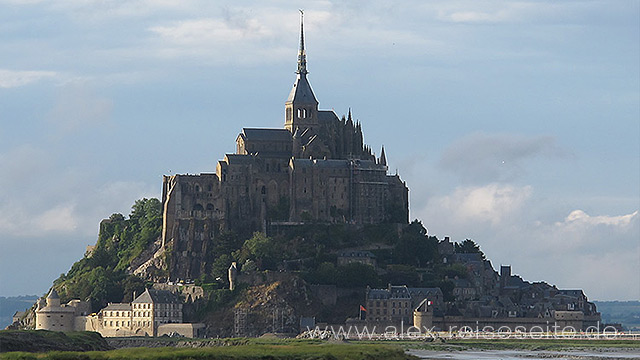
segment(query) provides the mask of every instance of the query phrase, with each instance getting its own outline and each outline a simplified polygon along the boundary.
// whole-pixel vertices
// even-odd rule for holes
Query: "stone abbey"
[[[294,225],[309,222],[362,224],[383,223],[408,223],[408,188],[398,175],[389,175],[384,147],[377,159],[369,147],[364,144],[361,124],[352,120],[351,113],[340,119],[333,110],[319,110],[317,100],[308,81],[303,24],[301,20],[300,42],[295,83],[285,103],[285,120],[283,129],[244,128],[236,139],[236,151],[218,162],[215,173],[164,176],[162,196],[163,208],[163,246],[170,244],[174,253],[191,257],[202,252],[204,246],[221,230],[264,231],[272,224]]]

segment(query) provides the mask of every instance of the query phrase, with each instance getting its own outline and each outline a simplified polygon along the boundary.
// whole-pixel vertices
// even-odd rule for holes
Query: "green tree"
[[[438,253],[437,249],[438,241],[436,237],[429,237],[426,230],[420,221],[414,220],[410,225],[405,228],[394,250],[394,261],[398,264],[404,264],[419,267],[425,267],[429,263],[438,259]]]
[[[483,260],[487,259],[486,258],[485,255],[481,250],[478,244],[476,244],[473,240],[469,239],[467,239],[463,241],[463,242],[455,244],[455,251],[456,253],[465,254],[471,254],[476,253],[480,254]]]
[[[121,214],[115,213],[101,223],[97,242],[92,254],[77,261],[71,268],[67,274],[54,281],[54,286],[59,293],[62,301],[67,301],[73,298],[77,298],[91,301],[94,311],[110,302],[118,302],[131,297],[134,291],[140,292],[144,290],[144,281],[136,276],[127,274],[133,260],[139,256],[152,243],[160,237],[162,226],[162,218],[161,205],[159,199],[151,199],[142,199],[135,201],[128,219]]]
[[[335,279],[335,285],[346,288],[351,287],[365,287],[368,285],[372,287],[377,287],[380,283],[380,279],[374,268],[370,265],[355,262],[343,265],[337,267],[336,271],[337,275]]]
[[[255,232],[252,237],[245,241],[241,249],[235,252],[234,253],[234,257],[238,259],[240,263],[243,263],[250,259],[255,261],[260,269],[275,269],[279,261],[282,260],[282,249],[274,239],[261,232]]]

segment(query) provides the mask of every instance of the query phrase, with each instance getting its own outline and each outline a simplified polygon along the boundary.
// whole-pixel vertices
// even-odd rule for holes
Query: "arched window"
[[[200,204],[195,204],[193,210],[196,211],[203,211],[204,209],[202,205]]]

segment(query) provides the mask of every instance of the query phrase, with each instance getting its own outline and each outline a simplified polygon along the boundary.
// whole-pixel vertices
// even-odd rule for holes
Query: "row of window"
[[[127,317],[131,316],[131,312],[121,311],[123,312],[115,311],[109,311],[105,312],[105,317]],[[156,311],[154,316],[161,317],[179,317],[179,311]],[[151,313],[150,311],[136,311],[132,313],[134,317],[149,317]]]
[[[396,310],[397,309],[392,309],[391,314],[392,315],[402,315],[403,313],[402,309],[398,309],[397,313]],[[375,309],[375,315],[381,315],[381,310],[379,309]],[[409,310],[410,309],[406,308],[404,310],[404,315],[408,315],[409,314]],[[387,309],[385,308],[386,309],[382,309],[382,315],[387,315]]]
[[[128,311],[121,311],[123,312],[117,311],[105,311],[105,316],[110,317],[128,317],[130,316],[130,312]]]
[[[149,309],[151,308],[151,304],[145,303],[138,304],[134,303],[133,305],[132,303],[133,309]]]
[[[389,303],[388,301],[375,301],[375,306],[378,307],[382,306],[384,307],[388,307]],[[409,302],[405,301],[398,301],[397,303],[397,307],[409,307]],[[391,307],[395,308],[396,306],[396,302],[394,301],[391,302],[392,306]],[[372,303],[371,301],[369,306],[373,306],[373,301]]]

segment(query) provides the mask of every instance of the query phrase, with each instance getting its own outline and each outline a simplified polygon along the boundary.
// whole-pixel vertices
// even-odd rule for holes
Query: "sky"
[[[479,244],[495,268],[511,264],[514,273],[530,281],[545,281],[566,289],[583,288],[590,300],[640,300],[640,6],[638,1],[488,1],[466,0],[404,1],[372,0],[337,1],[77,0],[0,0],[0,296],[46,293],[53,280],[83,256],[86,246],[96,243],[99,221],[114,213],[128,214],[136,198],[161,196],[162,174],[213,172],[217,161],[235,150],[235,138],[243,127],[284,127],[284,103],[295,79],[300,7],[305,10],[305,39],[310,82],[322,109],[334,109],[340,117],[350,109],[362,125],[366,141],[378,155],[383,144],[392,173],[398,172],[410,189],[410,218],[421,220],[431,235],[458,241],[470,238]]]

